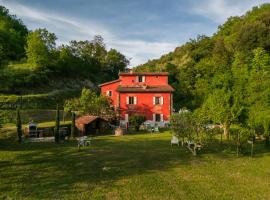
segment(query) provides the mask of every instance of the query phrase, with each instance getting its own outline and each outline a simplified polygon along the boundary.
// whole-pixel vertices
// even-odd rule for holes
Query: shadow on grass
[[[143,174],[150,174],[157,171],[161,172],[172,168],[195,163],[198,167],[206,161],[202,156],[206,154],[214,154],[223,158],[232,158],[227,152],[221,153],[227,148],[225,144],[211,143],[201,151],[197,157],[192,156],[190,152],[185,148],[174,146],[170,147],[170,135],[165,136],[161,133],[148,135],[144,134],[134,134],[118,138],[112,136],[96,137],[93,142],[93,146],[84,148],[78,151],[76,141],[68,141],[62,144],[46,143],[37,143],[19,144],[11,140],[0,140],[0,178],[2,182],[0,185],[0,191],[4,191],[8,194],[14,194],[13,198],[50,199],[61,199],[84,190],[82,187],[86,187],[90,194],[89,199],[91,199],[91,191],[98,185],[107,188],[114,187],[116,181],[125,177],[136,176]]]
[[[119,179],[126,177],[149,173],[153,171],[160,171],[180,165],[188,165],[194,158],[184,149],[176,147],[171,147],[168,140],[159,140],[157,137],[152,139],[129,137],[116,138],[107,136],[107,138],[96,138],[92,147],[83,148],[78,152],[76,141],[69,141],[63,144],[43,143],[19,144],[10,140],[0,141],[1,148],[0,153],[5,155],[1,155],[0,168],[0,177],[3,181],[0,185],[0,190],[4,191],[8,194],[16,191],[17,196],[15,198],[24,197],[22,198],[44,199],[63,198],[67,195],[72,192],[71,188],[79,184],[86,184],[90,191],[97,184],[112,187],[114,182]]]

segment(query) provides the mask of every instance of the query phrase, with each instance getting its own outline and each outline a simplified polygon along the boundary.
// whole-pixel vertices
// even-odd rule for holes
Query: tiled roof
[[[117,89],[118,92],[172,92],[175,90],[169,85],[153,85],[149,86],[137,85],[127,86],[129,85],[123,86],[125,85],[119,85]]]
[[[89,115],[86,115],[81,117],[80,116],[77,120],[76,118],[76,123],[79,124],[88,124],[97,119],[101,117]]]
[[[120,71],[119,76],[127,76],[142,75],[146,75],[161,76],[167,76],[170,74],[167,72],[121,72]]]
[[[108,82],[97,85],[100,87],[108,84],[115,83],[121,81],[120,79],[116,79],[118,80],[115,80]]]

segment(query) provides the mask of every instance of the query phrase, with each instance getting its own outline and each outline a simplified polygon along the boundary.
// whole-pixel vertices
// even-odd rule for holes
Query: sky
[[[92,40],[95,35],[101,35],[104,39],[107,49],[115,48],[127,57],[130,61],[130,66],[132,67],[146,62],[150,59],[158,58],[162,55],[171,52],[178,46],[202,34],[210,36],[217,31],[218,26],[224,23],[229,16],[240,16],[253,7],[270,1],[270,0],[0,0],[0,4],[9,9],[11,14],[16,14],[18,18],[22,19],[25,25],[31,30],[39,28],[45,28],[51,32],[55,33],[57,37],[57,44],[67,44],[72,40]]]

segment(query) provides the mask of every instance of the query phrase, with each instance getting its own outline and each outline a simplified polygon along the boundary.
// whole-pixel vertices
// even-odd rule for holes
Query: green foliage
[[[60,118],[59,107],[57,104],[56,111],[55,125],[54,132],[55,142],[58,143],[60,138],[59,132],[60,124]]]
[[[243,127],[255,130],[257,134],[264,134],[268,144],[268,127],[270,116],[270,91],[269,87],[270,83],[270,24],[270,4],[264,4],[254,8],[241,17],[230,17],[223,25],[219,26],[218,32],[211,37],[201,36],[194,40],[189,41],[184,45],[175,49],[175,51],[137,67],[137,71],[163,71],[167,70],[173,74],[170,78],[171,85],[175,87],[176,91],[174,94],[174,106],[177,110],[180,107],[186,107],[191,110],[197,110],[211,123],[216,123],[222,126],[226,135],[229,135],[230,125],[237,124]]]
[[[17,19],[16,16],[9,14],[9,10],[2,6],[0,6],[0,65],[7,61],[14,60],[18,60],[20,59],[24,56],[25,52],[24,53],[25,40],[28,33],[28,31],[24,24],[23,24],[21,20]]]
[[[114,108],[113,108],[111,104],[110,99],[102,95],[98,96],[95,92],[89,89],[83,88],[81,94],[82,95],[78,98],[74,98],[69,100],[66,100],[65,103],[64,108],[66,112],[75,112],[81,115],[87,114],[97,116],[102,116],[108,118],[113,118],[115,114]]]
[[[141,115],[135,114],[136,115],[131,115],[129,119],[130,125],[133,126],[134,126],[135,130],[138,131],[139,131],[140,125],[146,121],[146,117],[145,115]]]
[[[31,89],[36,90],[41,90],[48,89],[48,86],[53,87],[56,82],[62,82],[65,88],[71,87],[64,84],[67,82],[63,79],[76,79],[81,80],[82,84],[80,87],[88,86],[83,80],[91,80],[92,83],[100,83],[112,80],[118,78],[118,74],[119,70],[123,71],[129,63],[129,60],[121,53],[114,49],[107,50],[102,37],[98,35],[94,37],[92,41],[72,41],[67,45],[56,47],[56,37],[54,33],[50,33],[45,29],[39,29],[29,32],[22,22],[14,16],[10,15],[8,10],[0,5],[0,92],[12,94]]]
[[[181,109],[179,113],[176,113],[171,116],[171,126],[172,130],[176,136],[180,138],[184,141],[185,140],[193,141],[201,143],[202,141],[206,139],[205,134],[205,122],[199,117],[198,113],[193,113],[185,109]]]
[[[29,33],[27,39],[26,53],[27,55],[27,62],[31,65],[35,67],[47,67],[51,61],[50,59],[51,57],[51,51],[54,49],[55,45],[56,36],[52,33],[50,33],[45,29],[39,29],[37,30]]]
[[[20,112],[18,108],[17,110],[17,115],[16,119],[17,117],[16,124],[17,130],[18,142],[22,142],[22,125],[21,121]]]
[[[79,96],[80,92],[79,90],[69,90],[57,91],[57,90],[50,93],[40,94],[19,95],[0,95],[0,109],[3,110],[11,110],[19,106],[20,106],[21,109],[54,109],[55,107],[55,103],[59,104],[59,106],[63,108],[65,99],[67,99],[71,98],[75,96]]]

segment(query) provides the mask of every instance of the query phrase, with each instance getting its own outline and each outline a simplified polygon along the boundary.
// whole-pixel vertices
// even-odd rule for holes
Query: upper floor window
[[[137,76],[137,82],[145,82],[145,76]]]
[[[112,96],[112,92],[113,91],[109,90],[107,92],[106,90],[106,95],[110,97]]]
[[[154,96],[156,97],[153,97],[153,104],[156,105],[163,105],[163,97],[158,96]]]
[[[133,96],[130,96],[126,98],[126,104],[132,105],[137,104],[137,98]]]

